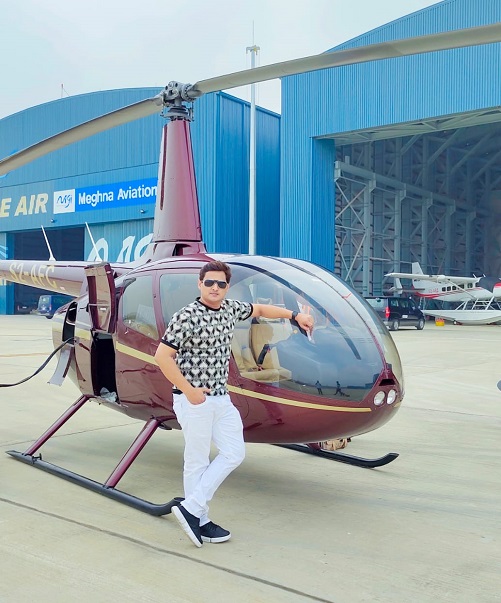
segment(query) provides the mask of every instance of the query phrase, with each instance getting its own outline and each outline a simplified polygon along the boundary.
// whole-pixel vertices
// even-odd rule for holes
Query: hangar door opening
[[[336,273],[364,295],[382,295],[395,283],[385,281],[384,276],[389,271],[411,272],[411,262],[419,262],[425,273],[465,276],[486,274],[501,276],[501,115],[498,108],[490,111],[465,114],[413,124],[403,124],[369,132],[350,133],[336,137],[335,190]]]
[[[84,259],[84,227],[62,229],[46,229],[46,234],[55,259],[59,261],[80,261]],[[17,260],[49,260],[49,251],[42,230],[13,233],[13,257]],[[39,297],[45,293],[50,293],[50,291],[28,286],[14,284],[14,314],[30,313],[37,307]]]

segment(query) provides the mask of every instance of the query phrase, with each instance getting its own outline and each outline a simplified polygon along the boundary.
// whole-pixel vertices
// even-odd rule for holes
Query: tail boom
[[[0,260],[0,279],[20,285],[29,286],[58,293],[62,293],[76,298],[86,291],[86,281],[84,269],[90,262],[48,262],[28,260]],[[121,265],[111,266],[118,276],[127,272],[131,269]]]

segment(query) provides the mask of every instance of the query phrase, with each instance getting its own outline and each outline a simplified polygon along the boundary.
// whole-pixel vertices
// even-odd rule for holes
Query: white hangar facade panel
[[[410,262],[420,262],[425,272],[457,274],[486,273],[501,275],[501,88],[498,81],[501,70],[501,43],[339,67],[286,78],[282,82],[281,255],[306,258],[334,271],[363,294],[382,294],[384,273],[391,271],[410,271]],[[445,0],[371,31],[332,50],[335,50],[501,22],[501,3],[497,0]]]
[[[0,259],[48,260],[49,254],[42,230],[42,225],[57,260],[94,260],[96,255],[91,238],[85,224],[89,226],[101,258],[112,261],[132,261],[140,258],[152,238],[161,133],[165,120],[158,114],[101,133],[47,155],[0,178]],[[203,235],[208,251],[245,253],[248,249],[249,163],[250,104],[242,100],[221,92],[204,96],[195,103],[191,132]],[[157,95],[159,88],[136,88],[98,92],[63,98],[25,110],[0,120],[0,158],[5,157],[62,131],[106,113]],[[257,107],[256,114],[257,155],[256,160],[256,250],[262,255],[279,255],[279,193],[280,115]],[[33,307],[41,293],[40,289],[0,281],[0,313],[14,313],[26,305]]]

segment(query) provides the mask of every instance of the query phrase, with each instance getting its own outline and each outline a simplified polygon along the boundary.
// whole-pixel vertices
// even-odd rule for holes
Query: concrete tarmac
[[[18,387],[0,388],[0,603],[134,602],[203,603],[306,603],[312,601],[339,603],[379,602],[392,603],[501,602],[501,393],[496,386],[501,377],[501,326],[466,327],[428,323],[422,332],[410,328],[393,333],[404,366],[406,395],[400,411],[391,422],[379,430],[354,439],[345,452],[375,458],[393,450],[401,455],[392,464],[375,470],[357,468],[268,445],[248,444],[246,461],[221,486],[211,506],[211,518],[232,530],[233,540],[222,544],[206,544],[199,550],[189,542],[170,515],[157,519],[10,458],[4,450],[25,450],[80,394],[70,381],[59,388],[47,385],[55,365],[54,360],[37,376]],[[43,459],[99,481],[106,479],[143,424],[91,402],[79,412],[42,448]],[[159,504],[182,494],[182,433],[161,431],[155,435],[117,487]],[[0,317],[0,383],[16,382],[34,372],[52,350],[51,321],[35,315]]]

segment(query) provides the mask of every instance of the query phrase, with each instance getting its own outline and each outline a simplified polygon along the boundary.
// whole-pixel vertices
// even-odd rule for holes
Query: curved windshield
[[[285,262],[301,268],[310,272],[321,279],[327,284],[335,289],[342,297],[345,301],[351,305],[357,313],[367,325],[382,348],[387,362],[398,381],[400,385],[403,396],[404,390],[404,381],[402,368],[400,358],[396,347],[392,337],[388,330],[375,310],[356,292],[330,272],[320,267],[302,260],[290,259],[286,259]]]
[[[382,346],[377,344],[367,322],[374,323],[374,317],[368,313],[367,307],[358,297],[348,301],[343,293],[352,291],[333,276],[334,284],[326,281],[321,274],[306,272],[304,268],[277,259],[258,257],[244,257],[237,259],[224,258],[232,266],[232,281],[227,297],[262,304],[272,304],[311,314],[315,320],[315,328],[312,337],[301,331],[297,324],[289,320],[251,319],[237,324],[232,345],[233,356],[243,377],[311,395],[338,398],[344,398],[348,401],[361,401],[372,387],[385,366]],[[367,321],[360,316],[365,311]],[[304,263],[309,269],[311,264]]]

